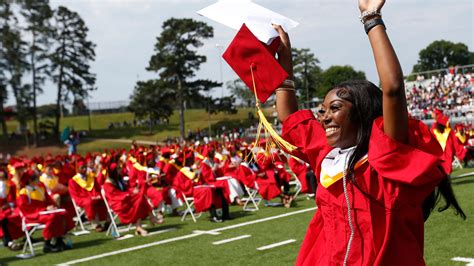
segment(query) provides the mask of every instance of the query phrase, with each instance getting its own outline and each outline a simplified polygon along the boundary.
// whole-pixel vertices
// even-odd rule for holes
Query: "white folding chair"
[[[290,181],[289,184],[295,186],[295,191],[294,198],[296,198],[298,196],[302,189],[302,187],[301,183],[297,177],[296,174],[291,171],[292,172],[290,172],[293,177],[294,180]]]
[[[242,199],[243,202],[245,202],[243,209],[245,211],[258,211],[259,209],[259,207],[258,207],[262,199],[261,197],[257,197],[258,191],[258,186],[256,182],[255,183],[255,187],[253,188],[249,188],[248,186],[244,185],[246,191],[248,196]],[[252,205],[249,205],[249,203],[252,203]]]
[[[183,221],[185,220],[187,215],[191,215],[192,220],[196,223],[197,221],[195,220],[201,216],[201,213],[195,214],[193,208],[192,208],[194,205],[194,199],[193,197],[189,197],[182,193],[182,196],[184,200],[186,208],[182,216],[181,221]]]
[[[76,217],[74,218],[76,225],[77,228],[78,224],[81,230],[72,232],[73,235],[77,236],[81,235],[90,234],[90,231],[86,230],[82,221],[81,217],[85,214],[85,210],[81,208],[76,204],[75,200],[71,197],[72,203],[73,203],[76,214]]]
[[[110,220],[110,224],[108,228],[107,227],[106,236],[108,236],[109,234],[114,238],[118,238],[120,237],[120,233],[116,223],[115,220],[118,216],[118,215],[113,212],[109,205],[105,195],[105,191],[102,187],[101,192],[101,194],[104,202],[106,206],[107,210]]]
[[[453,167],[457,167],[461,169],[463,169],[462,163],[460,161],[456,156],[454,156],[452,164]]]
[[[155,209],[151,200],[147,197],[146,198],[147,202],[150,206],[152,211],[152,213],[155,217],[157,215]]]
[[[45,224],[39,223],[27,223],[26,218],[20,210],[20,214],[22,222],[22,230],[25,234],[26,238],[26,240],[23,247],[23,253],[16,256],[17,258],[26,259],[31,258],[35,256],[34,246],[32,242],[32,235],[33,235],[35,231],[44,229],[45,228]],[[64,209],[57,209],[55,210],[47,211],[43,211],[38,214],[43,215],[54,213],[57,212],[63,212],[66,210]]]

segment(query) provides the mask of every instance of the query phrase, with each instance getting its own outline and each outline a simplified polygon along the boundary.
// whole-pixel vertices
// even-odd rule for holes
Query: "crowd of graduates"
[[[83,156],[77,154],[39,157],[29,158],[25,156],[0,159],[0,235],[3,239],[4,245],[13,250],[21,248],[21,239],[26,235],[22,230],[22,218],[27,223],[40,223],[45,225],[42,235],[45,241],[43,252],[58,252],[72,247],[64,237],[75,228],[75,221],[85,218],[77,217],[76,208],[84,210],[86,218],[97,232],[106,231],[110,225],[111,221],[107,206],[117,215],[122,224],[134,224],[136,228],[135,234],[144,236],[149,233],[142,227],[142,220],[148,218],[152,225],[164,223],[164,215],[178,215],[185,198],[193,197],[195,212],[209,211],[212,222],[221,222],[232,217],[229,212],[229,204],[244,205],[243,198],[250,189],[257,190],[261,197],[267,201],[280,197],[282,206],[290,207],[293,199],[289,184],[293,173],[301,184],[302,191],[311,196],[315,193],[315,178],[310,166],[297,158],[289,156],[278,149],[270,148],[264,140],[254,145],[239,139],[220,142],[212,141],[206,144],[185,142],[160,146],[138,146],[134,143],[129,150],[107,150],[102,153],[87,154]]]
[[[142,227],[142,220],[147,219],[153,225],[164,223],[165,215],[179,215],[186,198],[193,197],[195,212],[209,211],[211,221],[218,223],[231,218],[229,204],[244,205],[243,198],[251,189],[256,190],[264,200],[269,201],[280,196],[282,205],[290,208],[293,198],[290,194],[290,181],[294,175],[301,185],[302,192],[314,197],[316,182],[316,177],[308,164],[273,147],[264,140],[250,144],[241,139],[229,139],[220,142],[196,143],[183,142],[159,146],[139,146],[133,142],[129,150],[108,150],[82,156],[77,154],[39,157],[0,157],[0,232],[4,245],[13,250],[21,248],[21,239],[26,235],[22,228],[22,219],[27,223],[40,223],[45,225],[42,235],[45,242],[43,250],[47,252],[57,252],[73,247],[63,238],[76,227],[76,221],[85,217],[78,217],[77,208],[84,210],[85,216],[97,233],[109,229],[112,218],[106,205],[119,217],[121,224],[135,224],[135,234],[144,236],[149,233]],[[432,115],[435,120],[431,130],[443,149],[448,161],[458,160],[466,165],[472,157],[471,147],[474,139],[474,131],[470,125],[458,124],[452,127],[447,113],[435,108]]]

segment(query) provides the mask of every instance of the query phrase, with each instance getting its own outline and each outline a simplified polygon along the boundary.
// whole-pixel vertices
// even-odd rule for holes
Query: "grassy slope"
[[[91,118],[92,130],[88,134],[89,139],[83,139],[81,144],[78,147],[78,152],[81,153],[100,151],[104,149],[119,148],[128,148],[130,144],[119,143],[92,139],[132,139],[152,141],[162,141],[169,137],[175,137],[179,136],[179,118],[178,113],[173,114],[168,125],[155,126],[151,135],[148,127],[124,128],[108,129],[109,123],[126,121],[130,123],[133,119],[133,113],[122,113],[120,114],[111,114],[93,115]],[[191,110],[185,111],[185,133],[189,128],[193,131],[198,129],[207,130],[209,126],[209,120],[212,125],[212,130],[221,129],[223,125],[227,129],[243,127],[249,127],[248,112],[255,112],[254,108],[244,108],[238,110],[237,114],[227,114],[221,113],[214,115],[210,115],[210,121],[208,115],[203,109]],[[66,117],[62,119],[61,128],[68,126],[78,130],[88,130],[88,116],[77,116],[75,117]],[[32,154],[31,150],[25,149],[23,141],[18,141],[13,144],[0,141],[0,152],[2,152],[2,147],[7,147],[8,152],[20,154]],[[34,153],[34,155],[46,154],[50,152],[55,153],[66,153],[65,146],[59,146],[47,151],[48,146],[41,149]],[[10,132],[17,127],[17,121],[10,121],[7,123]]]
[[[86,265],[141,265],[148,264],[172,265],[289,265],[293,264],[308,224],[312,216],[312,212],[305,213],[234,229],[223,231],[221,235],[216,236],[206,235],[139,250],[84,263]],[[195,224],[190,221],[183,222],[177,217],[168,218],[164,226],[150,228],[150,231],[178,226],[178,230],[148,237],[137,237],[121,241],[114,241],[102,234],[93,233],[87,236],[73,237],[75,249],[63,253],[43,255],[40,251],[38,256],[27,262],[32,265],[54,264],[134,246],[192,233],[193,230],[208,230],[297,210],[314,206],[313,202],[300,198],[297,202],[297,207],[289,209],[263,207],[259,212],[242,212],[240,207],[233,206],[231,212],[236,219],[220,224],[214,224],[207,221],[207,212]],[[449,260],[457,256],[474,258],[474,225],[471,220],[474,215],[474,202],[472,195],[474,188],[474,176],[453,180],[453,186],[459,200],[468,216],[468,220],[464,221],[453,215],[451,210],[440,213],[434,213],[426,224],[425,237],[425,252],[427,265],[465,265],[465,263],[456,263]],[[0,249],[0,262],[7,262],[12,265],[24,265],[25,261],[18,260],[12,256],[15,254],[5,249]],[[265,251],[256,251],[258,247],[282,241],[295,238],[298,242]],[[253,237],[214,247],[211,242],[238,236],[250,233]],[[454,173],[456,175],[474,169],[465,169]]]
[[[175,112],[170,118],[169,125],[156,126],[153,130],[153,134],[150,134],[148,127],[136,128],[121,128],[112,130],[108,130],[109,123],[121,122],[126,121],[130,123],[133,121],[134,117],[132,113],[106,114],[91,115],[92,132],[90,134],[91,137],[102,138],[139,138],[145,140],[161,140],[171,136],[179,136],[179,113]],[[227,114],[221,113],[210,116],[210,121],[213,125],[213,129],[226,125],[227,129],[247,125],[248,112],[255,112],[255,110],[250,108],[238,109],[238,114]],[[201,129],[207,129],[209,124],[209,118],[205,110],[201,109],[185,110],[185,131],[187,132],[188,128],[192,130]],[[88,130],[88,116],[75,116],[73,117],[66,117],[61,120],[61,130],[68,126],[72,127],[76,130]],[[10,121],[6,124],[10,132],[18,127],[17,121]]]

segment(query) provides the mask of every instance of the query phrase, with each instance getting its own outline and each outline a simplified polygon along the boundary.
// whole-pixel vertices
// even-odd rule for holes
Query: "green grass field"
[[[14,257],[20,252],[12,252],[4,248],[0,248],[0,265],[46,265],[59,264],[84,259],[90,259],[79,264],[83,265],[274,265],[293,265],[307,226],[314,213],[314,201],[300,196],[296,201],[296,206],[289,209],[281,207],[262,207],[258,212],[244,212],[241,207],[232,206],[231,211],[234,219],[220,224],[215,224],[208,221],[208,213],[204,213],[195,224],[190,220],[181,222],[179,217],[167,217],[164,225],[147,228],[151,232],[164,231],[161,233],[146,237],[135,237],[119,241],[113,240],[104,233],[92,233],[88,235],[73,237],[74,249],[55,254],[45,254],[39,249],[36,257],[28,260],[21,260]],[[440,213],[434,212],[426,224],[425,235],[425,257],[428,265],[466,265],[466,263],[450,261],[454,257],[474,258],[474,224],[472,220],[474,213],[474,175],[453,179],[453,187],[462,207],[469,218],[464,222],[450,210]],[[265,250],[257,250],[257,248],[286,240],[295,240],[295,242]],[[219,245],[213,245],[213,242],[250,234],[250,237]],[[454,171],[453,177],[473,170],[473,168]],[[195,233],[196,230],[221,233],[217,235]],[[135,247],[135,251],[122,252],[126,249]],[[275,217],[284,214],[289,215],[284,217]],[[89,258],[96,255],[104,257]],[[254,224],[244,224],[252,221]],[[117,253],[109,256],[110,252]]]

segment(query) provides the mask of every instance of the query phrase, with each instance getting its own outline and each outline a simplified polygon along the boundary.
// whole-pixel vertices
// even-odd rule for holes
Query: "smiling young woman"
[[[319,123],[310,110],[298,111],[294,88],[283,87],[276,92],[277,112],[283,123],[283,137],[298,148],[293,154],[309,163],[313,169],[320,185],[316,197],[318,210],[310,224],[298,256],[297,265],[424,265],[423,249],[424,243],[424,222],[433,208],[439,193],[446,199],[446,207],[452,206],[461,217],[466,218],[452,192],[447,174],[450,165],[445,159],[441,148],[429,130],[421,121],[409,119],[403,81],[403,76],[398,59],[385,30],[381,15],[384,0],[359,0],[362,21],[371,45],[382,89],[367,81],[347,81],[337,85],[327,93],[318,116]],[[274,28],[279,32],[282,43],[278,52],[278,60],[292,79],[293,68],[289,35],[277,24]]]

